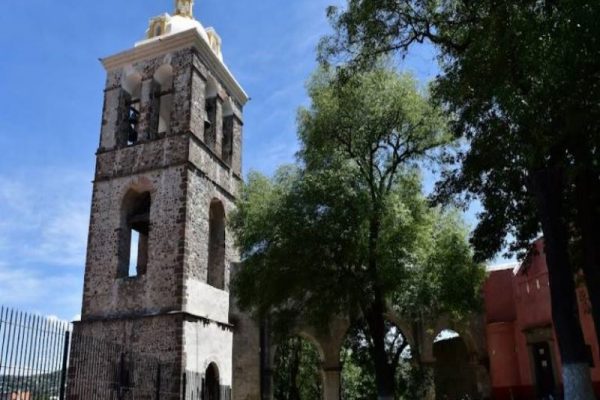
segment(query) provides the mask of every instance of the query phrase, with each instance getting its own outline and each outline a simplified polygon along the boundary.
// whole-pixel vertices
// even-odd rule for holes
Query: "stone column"
[[[138,141],[152,140],[155,139],[158,128],[160,105],[160,98],[158,95],[160,89],[158,83],[152,78],[142,81],[142,86],[140,102],[140,115],[138,125]]]
[[[242,120],[237,115],[233,115],[231,123],[232,123],[231,132],[232,130],[231,138],[232,142],[231,147],[231,165],[233,172],[239,176],[241,176],[242,158],[243,124]]]
[[[171,113],[170,130],[171,134],[179,134],[187,132],[191,132],[197,135],[201,134],[202,125],[201,120],[203,116],[201,113],[204,107],[204,83],[202,78],[193,67],[192,62],[192,55],[191,51],[182,51],[174,56],[171,63],[173,67],[173,96]]]
[[[423,370],[425,375],[424,378],[424,383],[425,387],[423,400],[436,400],[435,373],[435,359],[428,359],[421,362],[421,367]]]
[[[214,129],[214,133],[215,141],[213,149],[218,158],[222,158],[223,133],[223,100],[221,96],[217,95],[215,103]]]
[[[474,376],[478,398],[483,399],[491,399],[491,382],[489,373],[485,365],[485,360],[480,359],[478,356],[471,356],[469,362],[470,366],[472,369]]]
[[[323,396],[324,400],[340,400],[341,396],[341,366],[337,365],[336,366],[326,367],[323,368]]]
[[[222,159],[227,165],[231,166],[232,157],[233,141],[234,115],[223,116],[223,126],[222,155]]]

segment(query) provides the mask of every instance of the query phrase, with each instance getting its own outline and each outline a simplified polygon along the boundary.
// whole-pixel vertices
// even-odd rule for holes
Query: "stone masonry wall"
[[[101,131],[93,193],[85,277],[82,320],[76,327],[76,333],[123,344],[132,351],[152,354],[167,362],[173,362],[185,369],[202,373],[212,361],[218,366],[222,385],[234,385],[239,391],[233,398],[247,400],[258,399],[260,386],[258,329],[250,319],[237,311],[230,321],[230,284],[231,266],[240,262],[231,232],[226,228],[225,255],[225,291],[207,285],[209,221],[210,201],[217,200],[223,204],[226,217],[234,210],[234,201],[241,187],[242,107],[231,98],[221,82],[205,67],[209,64],[196,49],[188,47],[108,71]],[[147,272],[136,277],[118,278],[120,231],[124,215],[122,204],[126,194],[132,190],[138,193],[149,192],[151,197]],[[155,73],[166,65],[173,75],[172,104],[169,130],[158,134]],[[204,143],[206,89],[216,87],[218,121],[214,124],[215,144]],[[128,101],[132,84],[139,99],[138,141],[132,144],[127,141]],[[223,127],[222,115],[228,113],[228,129],[231,133],[231,160],[222,156]]]
[[[182,281],[181,260],[183,256],[185,194],[180,188],[186,184],[187,171],[184,165],[145,173],[96,182],[94,187],[84,289],[83,319],[106,317],[145,315],[181,309],[182,300]],[[146,274],[131,278],[117,278],[119,237],[122,214],[121,205],[126,193],[132,189],[140,192],[149,191],[151,195],[148,265]]]

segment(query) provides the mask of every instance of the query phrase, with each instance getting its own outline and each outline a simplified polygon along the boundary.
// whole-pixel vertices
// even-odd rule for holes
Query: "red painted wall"
[[[487,327],[486,331],[493,399],[499,400],[508,399],[534,399],[536,386],[532,350],[527,341],[526,333],[552,328],[551,307],[547,267],[545,259],[543,239],[534,243],[533,248],[526,260],[518,268],[493,271],[489,274],[484,286],[484,297]],[[595,337],[595,331],[585,287],[581,286],[578,290],[580,317],[586,343],[590,344],[595,366],[591,369],[592,378],[600,396],[600,350]],[[559,386],[561,381],[560,367],[560,357],[555,337],[548,342],[551,349],[555,380]]]

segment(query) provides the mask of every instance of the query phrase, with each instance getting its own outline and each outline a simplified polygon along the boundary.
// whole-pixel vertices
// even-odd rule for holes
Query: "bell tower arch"
[[[209,363],[218,371],[219,384],[223,387],[232,387],[233,329],[230,320],[230,299],[229,288],[231,267],[240,261],[224,220],[232,209],[241,184],[242,111],[249,98],[224,63],[221,52],[221,42],[214,29],[206,29],[193,16],[193,0],[176,0],[174,15],[165,14],[151,19],[146,37],[130,49],[101,60],[107,74],[100,138],[96,161],[86,263],[81,321],[76,324],[75,333],[120,343],[132,352],[151,355],[179,367],[175,373],[180,376],[186,371],[204,374]]]

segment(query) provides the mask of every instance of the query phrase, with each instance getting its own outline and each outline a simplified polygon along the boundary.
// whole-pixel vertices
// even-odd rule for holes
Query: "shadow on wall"
[[[434,356],[436,360],[435,367],[435,382],[436,398],[442,400],[452,400],[477,399],[477,387],[475,370],[469,362],[469,357],[466,345],[463,339],[459,336],[447,339],[438,341],[434,343]]]

